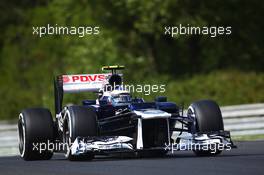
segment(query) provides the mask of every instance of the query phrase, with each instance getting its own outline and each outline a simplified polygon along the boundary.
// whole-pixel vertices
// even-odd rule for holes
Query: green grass
[[[179,104],[184,103],[186,107],[191,103],[197,100],[204,99],[210,99],[214,100],[221,106],[240,104],[259,103],[264,103],[264,73],[248,72],[244,72],[232,70],[226,70],[224,71],[219,71],[213,72],[206,74],[200,74],[189,77],[186,77],[182,79],[167,79],[159,78],[155,77],[155,79],[146,78],[141,84],[145,83],[156,84],[166,84],[166,89],[165,93],[152,93],[151,95],[147,95],[137,94],[137,96],[141,96],[149,101],[153,100],[157,96],[167,96],[169,101],[173,101]]]
[[[264,102],[264,74],[258,74],[254,72],[223,71],[219,71],[206,74],[202,75],[198,75],[182,80],[176,80],[168,83],[167,88],[166,94],[170,100],[178,102],[184,102],[186,105],[196,100],[203,99],[212,99],[218,102],[218,104],[222,106],[229,105],[239,104],[256,103]]]
[[[255,135],[241,136],[232,136],[232,140],[235,141],[253,141],[260,140],[264,140],[264,134],[259,134],[261,135]]]

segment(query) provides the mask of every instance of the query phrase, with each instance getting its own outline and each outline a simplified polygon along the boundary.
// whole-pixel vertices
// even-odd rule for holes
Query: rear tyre
[[[82,160],[90,160],[94,158],[94,154],[93,153],[89,153],[84,155],[72,155],[70,147],[71,145],[78,136],[83,137],[93,136],[97,136],[97,117],[95,112],[92,108],[88,107],[78,106],[69,106],[66,112],[66,119],[65,117],[63,136],[64,143],[67,143],[68,147],[66,152],[65,157],[72,161],[77,160],[81,161]]]
[[[223,120],[221,112],[219,107],[217,103],[211,100],[201,100],[195,102],[191,104],[188,110],[188,115],[190,115],[194,116],[196,120],[195,119],[194,129],[193,127],[194,132],[206,132],[219,131],[223,131],[224,129]],[[219,150],[213,151],[213,152],[209,150],[194,150],[194,153],[199,156],[212,156],[220,154],[223,151]]]
[[[53,121],[52,116],[49,110],[44,108],[29,108],[31,109],[26,109],[22,111],[19,115],[18,125],[19,139],[19,150],[21,157],[25,160],[48,160],[52,158],[53,154],[53,135],[54,137]]]

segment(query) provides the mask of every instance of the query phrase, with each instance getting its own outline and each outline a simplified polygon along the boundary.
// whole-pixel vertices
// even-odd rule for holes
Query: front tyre
[[[48,160],[52,158],[53,154],[53,136],[54,132],[53,127],[53,123],[52,116],[49,110],[44,108],[30,108],[22,111],[19,115],[18,125],[19,141],[19,150],[21,157],[25,160]]]
[[[209,100],[201,100],[193,103],[192,103],[188,109],[188,115],[192,116],[196,119],[195,120],[193,127],[193,132],[197,133],[198,132],[206,132],[223,131],[224,129],[222,114],[218,105],[215,101]],[[223,151],[219,150],[214,151],[216,152],[211,152],[211,150],[194,150],[194,153],[199,156],[212,156],[220,154]]]
[[[71,148],[70,150],[71,145],[78,136],[81,137],[97,136],[97,118],[96,113],[93,109],[89,107],[77,106],[69,106],[67,110],[66,111],[66,117],[64,123],[63,132],[63,136],[64,144],[65,142],[68,146],[67,147],[67,151],[65,155],[69,160],[89,160],[93,159],[94,155],[90,153],[83,155],[73,155],[71,152]]]

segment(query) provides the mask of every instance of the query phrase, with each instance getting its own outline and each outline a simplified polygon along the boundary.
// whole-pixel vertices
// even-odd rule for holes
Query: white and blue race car
[[[202,100],[191,103],[185,115],[182,109],[173,102],[167,102],[167,97],[158,97],[152,102],[146,102],[141,98],[132,98],[131,93],[120,86],[123,82],[122,74],[117,72],[125,67],[121,66],[104,66],[103,70],[111,71],[110,73],[73,75],[65,75],[57,76],[54,82],[55,102],[55,121],[50,111],[45,108],[32,108],[24,109],[19,115],[18,127],[19,135],[19,149],[21,156],[24,160],[44,160],[51,159],[54,152],[63,152],[68,160],[92,159],[96,155],[100,155],[119,154],[123,153],[141,157],[144,156],[165,156],[169,151],[192,150],[198,155],[207,156],[217,155],[226,149],[229,150],[234,146],[228,131],[224,131],[223,121],[220,109],[216,102],[209,100]],[[65,93],[87,92],[96,92],[99,97],[95,100],[83,100],[81,105],[69,105],[63,106],[63,97]]]

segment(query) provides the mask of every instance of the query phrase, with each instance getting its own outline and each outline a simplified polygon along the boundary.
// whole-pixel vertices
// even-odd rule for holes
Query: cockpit
[[[110,99],[112,103],[114,106],[119,105],[124,105],[128,104],[132,102],[132,98],[130,94],[126,93],[124,94],[119,94],[111,96]]]

